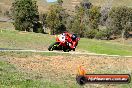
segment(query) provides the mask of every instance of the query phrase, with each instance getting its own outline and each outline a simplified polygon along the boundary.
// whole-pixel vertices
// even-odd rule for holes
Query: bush
[[[41,23],[39,22],[35,23],[34,22],[33,31],[33,32],[40,33],[44,33],[44,31]]]
[[[42,28],[38,28],[37,33],[44,33],[44,32]]]
[[[94,38],[99,39],[105,39],[109,40],[111,35],[112,35],[111,30],[109,29],[105,29],[101,30],[96,33],[96,37]]]
[[[101,39],[106,37],[104,36],[106,36],[104,31],[101,31],[97,32],[95,39],[96,38],[97,39]]]
[[[92,39],[93,37],[94,39],[97,32],[97,29],[91,29],[89,30],[85,30],[84,35],[84,37],[89,38],[91,38]]]
[[[66,28],[64,24],[60,24],[57,28],[56,27],[55,34],[59,34],[67,30],[66,29]]]

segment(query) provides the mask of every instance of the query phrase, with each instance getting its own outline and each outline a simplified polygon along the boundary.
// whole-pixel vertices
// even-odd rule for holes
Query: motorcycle
[[[56,38],[56,42],[50,45],[48,49],[49,51],[58,50],[63,50],[64,52],[68,52],[72,50],[75,51],[76,46],[78,45],[78,41],[81,39],[76,36],[76,39],[74,40],[70,39],[72,38],[67,38],[67,37],[62,35],[58,35]],[[73,50],[70,46],[72,45],[72,40],[75,44],[75,48]]]

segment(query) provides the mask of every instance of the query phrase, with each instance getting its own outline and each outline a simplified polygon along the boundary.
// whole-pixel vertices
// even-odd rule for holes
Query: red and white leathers
[[[64,32],[66,42],[68,42],[68,46],[72,49],[75,49],[76,47],[76,43],[77,41],[76,40],[72,40],[71,36],[72,38],[72,34],[68,33],[69,32]]]

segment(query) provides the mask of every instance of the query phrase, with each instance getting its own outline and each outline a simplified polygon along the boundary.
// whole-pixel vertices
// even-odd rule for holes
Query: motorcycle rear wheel
[[[69,52],[71,50],[63,47],[63,51],[65,52]]]

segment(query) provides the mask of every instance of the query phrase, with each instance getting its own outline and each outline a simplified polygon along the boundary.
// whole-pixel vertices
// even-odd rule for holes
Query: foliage
[[[91,7],[91,3],[87,0],[83,0],[80,4],[81,5],[76,6],[75,13],[76,11],[76,13],[72,20],[70,21],[71,23],[70,28],[71,26],[71,31],[79,35],[81,36],[79,37],[84,37],[84,33],[86,29],[88,21],[88,16],[87,15],[88,11]]]
[[[53,4],[55,5],[51,5],[47,14],[46,20],[47,24],[47,25],[51,30],[51,34],[61,33],[59,32],[64,31],[66,30],[65,27],[64,23],[65,25],[65,20],[67,16],[66,12],[65,11],[62,7],[63,6],[61,6],[57,4]]]
[[[89,27],[92,29],[98,29],[98,27],[100,19],[101,16],[99,7],[93,6],[89,11]]]
[[[41,23],[40,22],[36,22],[35,24],[34,22],[33,28],[33,32],[40,33],[44,33],[43,27]]]
[[[108,19],[109,11],[111,10],[110,7],[105,7],[105,8],[101,10],[101,16],[100,21],[100,25],[105,26],[106,26],[107,21]]]
[[[90,9],[92,7],[92,3],[89,2],[89,0],[82,0],[81,4],[80,2],[81,7],[85,8],[86,9]]]
[[[100,9],[98,7],[94,6],[87,0],[83,0],[78,7],[77,5],[76,8],[76,13],[74,17],[74,20],[70,22],[72,22],[72,24],[70,26],[72,25],[71,30],[72,32],[77,33],[82,37],[93,38],[95,37],[97,29],[98,29],[99,22],[100,20],[100,15],[101,17],[100,13]]]
[[[113,7],[109,14],[109,24],[106,26],[111,29],[112,29],[113,33],[113,34],[120,35],[122,34],[124,37],[124,34],[132,30],[132,23],[131,25],[132,19],[132,9],[127,7]]]
[[[109,40],[111,35],[112,35],[111,30],[109,29],[105,29],[98,31],[96,35],[96,39],[105,39]]]
[[[93,37],[94,39],[98,31],[97,29],[87,29],[84,33],[84,37],[92,39]]]
[[[46,23],[47,25],[46,21],[47,13],[42,13],[39,15],[39,19],[42,24],[42,28],[44,33],[46,32],[46,27],[47,27]]]
[[[38,9],[36,3],[36,1],[32,0],[15,0],[15,1],[12,5],[12,16],[15,22],[14,23],[15,29],[18,30],[27,31],[31,31],[32,26],[33,27],[33,31],[36,32],[45,32],[46,29],[50,29],[51,34],[57,34],[67,30],[67,31],[78,34],[80,37],[95,38],[99,39],[104,38],[109,39],[111,35],[122,35],[122,37],[128,37],[129,32],[132,30],[132,9],[128,7],[113,7],[112,9],[108,7],[107,7],[101,11],[100,7],[94,6],[88,1],[90,0],[82,0],[79,5],[78,4],[75,8],[75,13],[71,15],[69,15],[63,7],[62,4],[63,4],[63,0],[57,0],[57,3],[52,4],[49,8],[48,12],[44,13],[42,13],[38,15]],[[99,29],[99,25],[106,26],[106,29]]]
[[[14,4],[13,2],[12,5],[11,11],[12,13],[12,17],[14,20],[14,25],[16,30],[25,31],[32,31],[30,30],[32,26],[33,25],[35,25],[33,24],[38,22],[38,17],[39,19],[38,14],[38,6],[36,5],[36,1],[32,0],[15,0]]]
[[[88,38],[92,38],[90,39],[95,38],[96,34],[97,33],[99,28],[98,29],[101,13],[100,15],[100,11],[99,7],[93,6],[88,10],[87,17],[88,15],[87,19],[86,23],[87,21],[86,25],[88,25],[85,31],[84,32],[84,36]]]
[[[83,31],[85,30],[84,26],[85,27],[82,23],[82,25],[80,25],[80,21],[76,19],[77,20],[74,20],[73,24],[72,22],[72,27],[70,31],[78,35],[80,35],[80,37],[83,37]]]
[[[75,18],[74,16],[68,16],[66,22],[66,27],[67,31],[71,32],[75,30],[72,30],[72,28]]]
[[[62,6],[63,2],[63,0],[57,0],[57,3]]]

